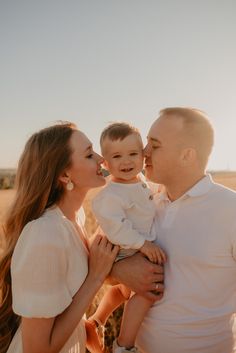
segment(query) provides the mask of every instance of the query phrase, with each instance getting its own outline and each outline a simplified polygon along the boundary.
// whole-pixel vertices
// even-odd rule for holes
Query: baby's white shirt
[[[142,181],[131,184],[126,184],[109,181],[95,197],[92,201],[92,208],[102,230],[113,244],[119,245],[125,249],[140,249],[143,245],[145,240],[152,241],[156,239],[155,223],[156,207],[153,200],[154,196],[154,192],[149,187],[146,181]]]

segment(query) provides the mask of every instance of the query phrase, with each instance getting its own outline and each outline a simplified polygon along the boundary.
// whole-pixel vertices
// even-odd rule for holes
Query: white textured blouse
[[[61,313],[70,305],[73,297],[84,281],[88,272],[88,251],[82,239],[78,234],[72,222],[67,219],[57,206],[48,210],[38,219],[28,223],[24,228],[20,236],[14,251],[11,264],[12,287],[13,299],[13,309],[15,313],[23,317],[32,318],[48,318],[57,316]],[[61,353],[85,353],[85,346],[86,336],[83,319],[82,319],[60,352]],[[13,339],[7,353],[23,353],[22,345],[21,326],[20,326]],[[79,226],[83,225],[78,219]]]
[[[156,239],[156,234],[155,229],[153,226],[156,213],[156,208],[153,199],[153,193],[146,182],[142,181],[131,184],[126,184],[109,181],[95,197],[92,201],[92,209],[103,231],[112,243],[120,246],[125,249],[140,249],[146,240],[152,241]]]

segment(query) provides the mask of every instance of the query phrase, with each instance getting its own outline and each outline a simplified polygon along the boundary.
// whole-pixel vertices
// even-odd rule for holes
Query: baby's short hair
[[[141,136],[139,130],[135,127],[127,123],[123,122],[116,122],[108,125],[102,132],[100,138],[100,144],[101,148],[103,143],[106,138],[107,138],[111,140],[112,141],[122,140],[128,136],[132,134],[136,134],[141,140]]]

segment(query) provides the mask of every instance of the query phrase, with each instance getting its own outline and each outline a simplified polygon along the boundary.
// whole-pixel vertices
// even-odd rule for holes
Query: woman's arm
[[[73,298],[72,302],[61,314],[56,317],[47,319],[43,318],[22,318],[23,349],[24,353],[58,353],[69,338],[88,307],[91,303],[94,297],[110,270],[118,251],[118,247],[114,246],[98,234],[91,245],[89,263],[89,272],[84,282]]]

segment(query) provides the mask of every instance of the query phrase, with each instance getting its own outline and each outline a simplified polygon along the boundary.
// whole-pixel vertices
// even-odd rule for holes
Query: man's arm
[[[164,287],[163,283],[164,279],[164,274],[163,267],[159,265],[152,263],[144,257],[140,252],[134,255],[126,258],[115,263],[110,274],[110,278],[111,282],[118,282],[123,284],[130,288],[133,291],[141,295],[150,300],[156,301],[161,299],[163,295]]]

